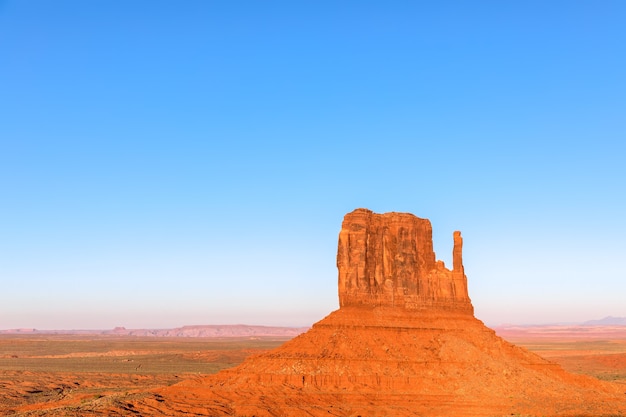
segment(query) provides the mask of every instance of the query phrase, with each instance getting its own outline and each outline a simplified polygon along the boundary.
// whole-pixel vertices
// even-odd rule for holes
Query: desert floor
[[[155,338],[143,337],[43,335],[0,335],[0,416],[68,416],[103,415],[101,411],[110,408],[123,409],[147,390],[170,385],[199,374],[210,374],[241,363],[246,357],[266,351],[283,343],[286,338]],[[570,372],[588,375],[604,380],[626,383],[626,337],[559,337],[510,332],[503,337],[516,344],[525,347],[558,364]],[[128,414],[132,416],[132,408],[128,408]]]
[[[622,335],[582,335],[577,337],[571,334],[555,335],[542,335],[514,334],[500,335],[510,342],[534,352],[547,359],[560,365],[566,370],[572,373],[581,374],[592,376],[601,380],[618,382],[626,384],[626,336]]]
[[[159,338],[137,337],[49,335],[17,336],[0,335],[0,415],[44,415],[73,416],[83,415],[94,405],[94,415],[98,414],[95,409],[102,409],[103,403],[116,406],[148,389],[170,385],[199,374],[211,374],[240,363],[248,356],[266,351],[282,344],[287,338],[206,339],[200,338]]]

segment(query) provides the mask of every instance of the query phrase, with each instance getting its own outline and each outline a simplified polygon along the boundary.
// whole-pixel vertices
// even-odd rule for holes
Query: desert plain
[[[170,337],[165,337],[57,334],[59,335],[0,335],[0,416],[75,416],[140,415],[133,412],[133,401],[149,396],[152,391],[200,376],[213,374],[241,363],[247,357],[268,351],[285,343],[288,337]],[[626,393],[626,326],[614,326],[608,330],[603,326],[561,326],[555,332],[555,326],[497,327],[496,332],[507,340],[538,354],[574,373],[623,384]]]
[[[247,357],[277,347],[285,341],[288,337],[228,337],[222,338],[119,336],[91,334],[83,335],[62,334],[50,335],[23,335],[8,334],[0,336],[0,416],[72,416],[95,415],[132,415],[131,401],[154,389],[165,387],[195,376],[212,374],[240,363]]]

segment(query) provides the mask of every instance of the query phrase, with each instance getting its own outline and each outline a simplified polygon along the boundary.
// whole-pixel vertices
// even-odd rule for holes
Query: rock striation
[[[453,271],[447,269],[442,261],[437,261],[433,247],[431,224],[429,220],[420,218],[408,213],[394,213],[378,214],[366,209],[358,209],[345,216],[339,236],[337,263],[339,273],[338,286],[340,307],[363,305],[374,306],[397,307],[414,310],[434,309],[439,310],[453,310],[473,315],[473,307],[468,295],[467,282],[462,263],[462,239],[459,231],[454,232]]]
[[[274,350],[248,359],[239,366],[214,375],[195,378],[151,393],[107,415],[124,415],[130,408],[135,415],[268,417],[273,416],[447,416],[470,417],[515,415],[538,416],[593,416],[626,414],[626,391],[623,386],[567,373],[557,365],[503,340],[473,316],[462,260],[462,237],[454,231],[453,268],[449,270],[436,260],[432,245],[430,221],[403,213],[376,214],[366,209],[358,209],[345,216],[339,238],[337,259],[340,308],[313,325],[311,329]]]

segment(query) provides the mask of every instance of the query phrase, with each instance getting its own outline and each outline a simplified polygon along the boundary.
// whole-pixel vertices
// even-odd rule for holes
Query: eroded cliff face
[[[454,232],[453,269],[449,270],[435,258],[430,221],[412,215],[399,213],[376,214],[363,208],[345,215],[339,238],[338,264],[340,308],[313,325],[311,329],[274,350],[250,357],[238,367],[208,376],[201,376],[155,391],[132,402],[120,402],[115,410],[108,410],[107,415],[127,415],[129,410],[138,415],[253,417],[348,416],[384,416],[475,417],[514,415],[570,417],[574,416],[626,415],[626,396],[623,385],[606,383],[592,378],[569,374],[555,364],[503,340],[473,316],[462,263],[462,239],[459,232]]]
[[[420,218],[408,213],[393,213],[378,214],[366,209],[357,209],[345,216],[339,236],[337,263],[339,274],[338,287],[340,306],[383,306],[413,310],[430,309],[451,310],[473,314],[473,307],[468,295],[467,282],[462,263],[462,239],[459,231],[454,232],[453,270],[447,269],[442,261],[436,261],[432,240],[432,227],[429,220]]]

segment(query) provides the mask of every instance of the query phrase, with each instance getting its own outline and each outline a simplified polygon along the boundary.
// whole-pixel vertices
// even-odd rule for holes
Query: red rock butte
[[[340,308],[312,326],[310,330],[269,352],[249,358],[237,367],[209,376],[198,377],[154,392],[119,410],[121,416],[131,407],[134,415],[263,416],[500,416],[508,415],[545,416],[613,416],[626,414],[626,386],[568,373],[557,365],[505,341],[474,317],[462,261],[462,241],[460,232],[454,232],[453,266],[451,271],[434,257],[431,222],[406,213],[377,214],[365,209],[358,209],[345,216],[339,238],[337,259]]]
[[[410,310],[440,310],[455,311],[472,315],[473,309],[468,295],[467,282],[462,262],[462,240],[460,232],[454,232],[453,271],[448,270],[442,261],[437,262],[432,241],[432,228],[429,220],[405,213],[389,213],[381,215],[366,209],[358,209],[345,216],[339,238],[337,265],[339,272],[339,297],[340,307],[355,306],[399,307]]]

